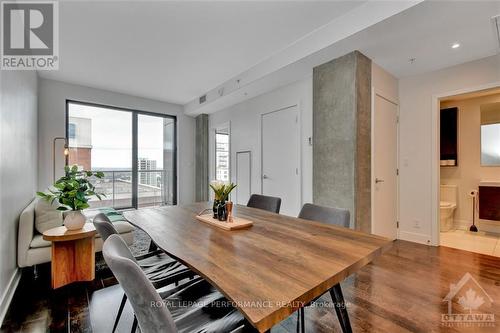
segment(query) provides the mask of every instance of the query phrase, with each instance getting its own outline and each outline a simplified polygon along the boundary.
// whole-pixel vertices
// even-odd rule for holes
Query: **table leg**
[[[92,281],[95,277],[95,261],[94,240],[93,236],[81,239],[68,241],[60,241],[52,242],[52,250],[51,273],[52,288],[55,289],[76,281]]]
[[[340,284],[337,284],[330,289],[330,294],[332,298],[337,315],[343,332],[346,333],[352,333],[352,330],[347,310],[341,288]]]

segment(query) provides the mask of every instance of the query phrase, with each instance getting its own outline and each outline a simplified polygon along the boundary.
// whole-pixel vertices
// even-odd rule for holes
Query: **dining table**
[[[234,205],[233,215],[254,222],[249,228],[229,231],[200,221],[195,216],[206,210],[211,211],[211,205],[208,201],[193,204],[144,208],[124,212],[124,217],[132,224],[146,233],[159,248],[188,267],[208,281],[224,295],[245,317],[250,324],[259,332],[266,332],[296,311],[332,289],[346,278],[368,264],[391,247],[393,242],[386,238],[334,225],[274,213],[241,205]],[[347,317],[348,307],[343,314]]]

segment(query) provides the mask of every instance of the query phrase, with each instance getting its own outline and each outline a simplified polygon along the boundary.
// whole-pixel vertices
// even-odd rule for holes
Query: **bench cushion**
[[[35,204],[35,228],[39,233],[43,233],[45,231],[62,225],[63,221],[62,212],[55,209],[60,206],[54,202],[54,204],[50,204],[48,201],[38,198],[37,197]]]
[[[43,239],[43,235],[40,234],[36,234],[33,238],[30,244],[30,248],[36,248],[49,247],[51,246],[51,242]],[[113,223],[113,225],[120,234],[124,234],[130,232],[134,230],[134,228],[130,223],[123,221],[118,221]],[[100,238],[100,234],[96,234],[96,238]]]

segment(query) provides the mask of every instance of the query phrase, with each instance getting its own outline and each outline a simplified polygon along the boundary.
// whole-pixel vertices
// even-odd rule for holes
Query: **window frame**
[[[70,99],[66,99],[65,116],[65,138],[69,143],[69,108],[70,104],[74,104],[93,107],[106,108],[112,110],[130,112],[132,115],[132,164],[131,168],[132,172],[132,205],[129,207],[120,207],[119,210],[138,208],[138,144],[138,115],[145,115],[166,118],[173,120],[173,124],[174,128],[173,133],[173,167],[172,200],[172,205],[177,205],[178,193],[178,184],[177,163],[178,159],[177,116],[175,115],[166,114],[129,108],[92,102]],[[66,155],[65,165],[68,165],[69,159]]]
[[[220,133],[222,131],[226,131],[228,136],[228,181],[231,182],[232,180],[232,174],[231,170],[232,166],[232,145],[231,126],[231,122],[229,121],[227,122],[221,123],[211,128],[211,133],[213,133],[213,141],[212,145],[213,149],[213,152],[210,152],[210,155],[213,160],[211,163],[213,166],[213,179],[216,180],[217,178],[217,133]],[[221,134],[226,134],[225,132]]]

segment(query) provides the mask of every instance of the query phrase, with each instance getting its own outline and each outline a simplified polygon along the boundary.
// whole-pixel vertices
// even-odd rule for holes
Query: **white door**
[[[397,122],[398,106],[394,103],[376,94],[374,100],[374,150],[373,154],[374,162],[373,183],[374,196],[373,209],[372,232],[377,235],[384,236],[393,239],[397,239],[397,197],[398,193],[397,176],[398,126]]]
[[[293,106],[284,109],[262,115],[262,194],[279,197],[282,199],[281,208],[280,213],[292,216],[296,216],[300,209],[300,183],[299,154],[300,148],[298,114],[298,106]]]

